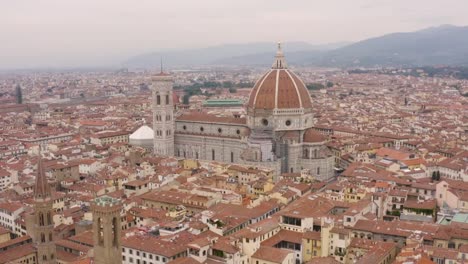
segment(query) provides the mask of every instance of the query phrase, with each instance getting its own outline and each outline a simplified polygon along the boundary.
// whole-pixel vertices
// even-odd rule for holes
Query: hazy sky
[[[94,66],[116,65],[132,55],[160,49],[203,47],[228,43],[242,43],[266,41],[304,41],[316,44],[344,41],[355,41],[392,32],[411,31],[442,24],[468,25],[468,0],[280,0],[162,0],[0,0],[0,68],[16,68],[78,66]]]

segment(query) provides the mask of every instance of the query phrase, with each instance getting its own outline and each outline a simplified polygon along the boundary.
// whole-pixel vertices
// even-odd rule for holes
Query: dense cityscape
[[[365,54],[373,48],[363,44],[379,42],[372,39],[352,44],[341,44],[328,50],[303,50],[304,43],[273,43],[274,52],[258,50],[265,44],[237,46],[218,52],[203,49],[162,53],[137,57],[121,67],[49,67],[0,69],[0,263],[43,264],[422,264],[468,264],[468,64],[459,44],[448,52],[418,50],[400,54],[389,49],[375,49],[379,56]],[[468,27],[446,26],[411,32],[427,43],[430,34],[468,32]],[[390,47],[403,47],[404,39],[382,36]],[[200,57],[210,57],[217,63],[201,62]],[[257,53],[237,52],[250,46]],[[422,41],[415,36],[409,43]],[[347,57],[349,52],[361,58]],[[230,53],[216,58],[213,54]],[[268,53],[268,64],[263,62]]]
[[[125,71],[3,74],[0,82],[2,119],[0,219],[2,227],[1,260],[35,263],[40,228],[35,220],[46,196],[50,200],[47,215],[53,239],[45,240],[55,247],[47,250],[60,263],[83,263],[99,255],[113,257],[109,263],[225,263],[407,263],[421,259],[449,259],[460,263],[468,250],[468,186],[468,99],[462,95],[468,91],[468,81],[449,77],[412,77],[393,69],[392,73],[356,73],[335,69],[293,68],[310,93],[310,112],[300,113],[312,117],[312,122],[297,138],[296,127],[270,139],[267,129],[262,129],[268,116],[257,122],[251,111],[266,111],[269,102],[252,96],[272,87],[266,79],[276,71],[296,76],[286,65],[286,58],[279,49],[273,68],[263,77],[260,69],[240,69],[176,71],[171,75],[156,71],[131,72]],[[278,76],[277,96],[301,85],[298,78]],[[272,141],[288,142],[289,153],[283,152],[290,162],[277,155],[284,144],[275,142],[277,149],[271,149]],[[96,224],[96,214],[102,214],[102,222],[119,226],[109,230]],[[292,107],[286,98],[276,98],[276,103]],[[98,231],[103,237],[103,244],[92,242]],[[283,117],[268,120],[279,123]],[[254,89],[242,86],[254,83]],[[168,117],[159,118],[160,110]]]

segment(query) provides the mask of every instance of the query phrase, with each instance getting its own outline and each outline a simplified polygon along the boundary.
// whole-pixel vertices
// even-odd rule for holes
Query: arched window
[[[45,225],[44,220],[44,216],[42,212],[39,212],[39,224],[40,226],[44,226]]]
[[[52,219],[51,214],[49,211],[47,214],[47,223],[48,225],[52,225]]]
[[[102,218],[99,217],[97,220],[97,230],[98,228],[97,232],[98,240],[99,245],[103,245],[104,244],[103,231],[103,227]]]
[[[320,167],[317,167],[317,175],[320,175]]]
[[[47,256],[45,255],[43,255],[43,260],[46,261],[47,261]]]
[[[157,95],[156,97],[157,105],[160,105],[161,104],[161,100],[160,95]]]
[[[215,160],[215,151],[216,150],[212,149],[212,160]]]
[[[113,246],[116,246],[118,243],[118,228],[121,228],[118,225],[117,217],[115,217],[112,219],[112,223],[113,239]]]
[[[54,260],[54,256],[55,258],[54,254],[51,254],[51,258],[50,256],[51,260]]]
[[[41,233],[41,242],[43,243],[47,242],[45,240],[45,234],[43,233]]]
[[[231,152],[231,163],[235,162],[234,161],[234,154],[235,153]]]
[[[166,105],[169,105],[170,104],[169,99],[169,95],[166,95]]]
[[[52,233],[49,233],[49,242],[53,241],[53,237]]]

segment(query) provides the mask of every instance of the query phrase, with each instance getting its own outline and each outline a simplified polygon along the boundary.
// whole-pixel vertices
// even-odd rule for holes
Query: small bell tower
[[[92,204],[93,222],[94,248],[94,264],[117,264],[122,263],[121,240],[121,220],[120,215],[122,208],[120,200],[107,196],[100,196],[102,197],[95,198]]]
[[[34,190],[34,204],[33,229],[34,235],[33,233],[34,242],[37,248],[37,259],[39,264],[56,264],[56,247],[54,242],[53,203],[52,193],[46,176],[42,158],[41,151],[39,151],[36,180]]]

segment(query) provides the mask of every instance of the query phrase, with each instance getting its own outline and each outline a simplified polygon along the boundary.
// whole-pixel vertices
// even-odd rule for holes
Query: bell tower
[[[34,242],[37,249],[37,259],[39,264],[51,264],[56,263],[56,247],[54,242],[54,238],[53,207],[53,202],[51,190],[45,174],[44,166],[42,160],[41,152],[40,151],[37,169],[37,173],[34,191],[34,200],[33,233]]]
[[[99,264],[115,264],[122,263],[121,240],[121,221],[120,214],[122,207],[120,200],[107,196],[100,196],[102,197],[95,198],[92,204],[93,220],[94,250],[94,263]]]
[[[152,95],[153,117],[154,143],[154,154],[160,156],[174,156],[174,116],[173,93],[173,76],[163,72],[161,66],[161,72],[152,77]]]

